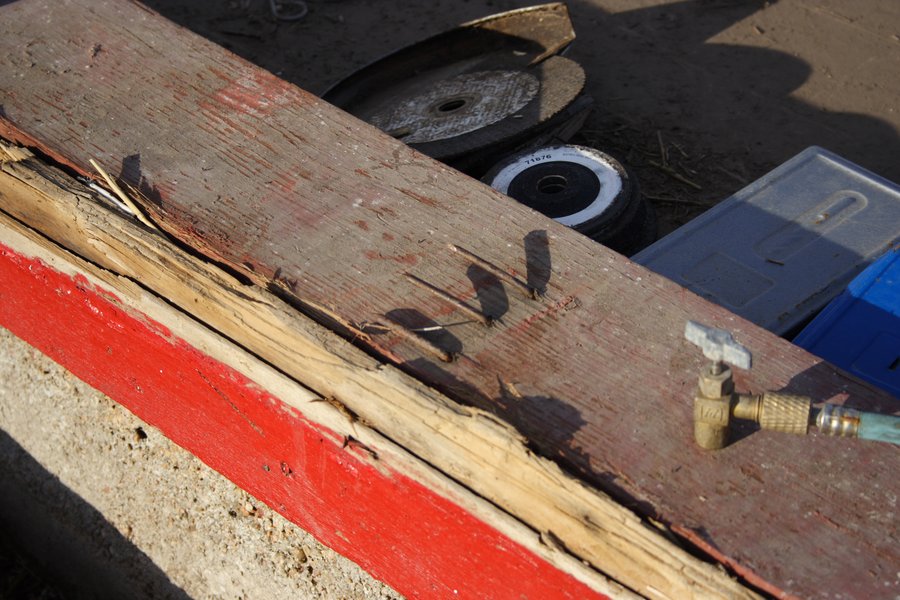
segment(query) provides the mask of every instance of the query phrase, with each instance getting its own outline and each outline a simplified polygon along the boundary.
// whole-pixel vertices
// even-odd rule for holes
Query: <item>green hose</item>
[[[896,416],[862,412],[860,418],[858,437],[862,439],[886,442],[900,445],[900,417]]]
[[[860,411],[836,405],[826,404],[820,411],[816,419],[816,423],[820,432],[829,435],[844,437],[857,437],[862,439],[892,443],[900,445],[900,416],[886,415]]]

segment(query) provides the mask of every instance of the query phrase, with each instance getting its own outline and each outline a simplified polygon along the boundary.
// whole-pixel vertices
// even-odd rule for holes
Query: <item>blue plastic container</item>
[[[845,292],[830,303],[794,340],[796,344],[900,398],[900,245],[874,262],[852,281]]]

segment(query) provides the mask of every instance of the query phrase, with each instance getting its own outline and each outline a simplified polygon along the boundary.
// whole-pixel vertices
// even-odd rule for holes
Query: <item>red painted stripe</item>
[[[0,244],[0,323],[87,382],[113,398],[242,488],[408,597],[572,599],[605,597],[559,570],[456,505],[386,465],[379,470],[369,463],[362,449],[344,446],[341,436],[310,421],[264,391],[240,373],[198,351],[164,327],[141,314],[127,311],[111,292],[91,286],[83,277],[71,277]]]

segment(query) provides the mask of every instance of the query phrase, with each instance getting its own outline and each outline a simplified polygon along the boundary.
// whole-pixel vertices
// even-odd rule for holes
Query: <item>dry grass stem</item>
[[[685,177],[667,165],[649,159],[648,163],[657,168],[673,178],[701,192],[702,187],[698,184]]]
[[[663,166],[668,166],[668,153],[663,141],[662,134],[660,130],[656,130],[657,138],[659,149],[660,158]]]
[[[154,230],[160,230],[157,226],[144,215],[140,209],[122,189],[118,185],[104,169],[93,159],[89,159],[90,163],[94,168],[103,178],[111,189],[116,195],[129,209],[137,218],[141,223]]]

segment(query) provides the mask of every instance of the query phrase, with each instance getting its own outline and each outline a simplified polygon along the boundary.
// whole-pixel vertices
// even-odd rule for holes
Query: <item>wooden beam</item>
[[[166,290],[166,300],[188,312],[228,338],[237,339],[256,356],[315,390],[326,390],[330,405],[346,416],[355,414],[333,429],[345,438],[358,438],[358,427],[375,427],[477,493],[495,503],[539,532],[542,543],[571,558],[570,553],[652,597],[652,589],[671,597],[685,597],[697,592],[704,596],[741,597],[750,594],[720,572],[694,558],[610,498],[562,472],[555,464],[532,454],[516,431],[480,409],[462,406],[371,357],[301,315],[272,294],[253,286],[244,285],[218,268],[191,255],[97,202],[97,197],[63,173],[32,158],[0,165],[0,198],[5,212],[30,224],[92,265],[107,286],[111,286],[118,297],[126,294],[137,283],[150,290]],[[172,438],[178,441],[178,423],[174,423]],[[199,457],[205,450],[188,445]],[[63,328],[57,334],[69,339]]]
[[[0,212],[0,323],[121,404],[276,510],[407,596],[579,599],[634,596],[515,519],[453,481],[349,415],[344,408],[322,398],[168,304],[131,279],[74,256],[35,231]],[[0,175],[0,199],[25,192],[41,196],[37,190],[11,189],[7,178]],[[66,195],[67,200],[87,203],[89,198]]]
[[[813,595],[816,590],[843,589],[862,596],[884,592],[883,582],[900,567],[891,502],[898,491],[892,477],[900,459],[880,447],[837,440],[792,438],[757,432],[716,455],[699,452],[691,441],[691,398],[702,359],[680,336],[688,317],[730,329],[755,353],[755,369],[736,378],[740,389],[780,389],[887,411],[890,398],[854,381],[785,342],[406,147],[290,85],[177,28],[134,3],[109,0],[47,6],[31,0],[0,6],[0,86],[3,90],[0,134],[32,145],[84,174],[91,155],[144,194],[143,208],[180,243],[222,263],[339,330],[383,361],[394,363],[468,408],[426,389],[368,404],[345,383],[308,370],[296,376],[322,395],[337,399],[380,431],[474,489],[533,526],[553,533],[571,552],[642,593],[683,597],[705,584],[724,594],[739,593],[672,545],[654,573],[642,571],[662,542],[631,515],[622,522],[562,508],[582,505],[612,507],[600,489],[704,551],[748,581],[773,594]],[[514,466],[503,462],[509,454],[457,455],[431,443],[429,428],[447,435],[465,449],[473,435],[510,442],[510,431],[496,419],[512,425],[532,449],[588,483],[554,489],[556,481],[571,481],[554,465],[549,479],[516,479],[537,472],[517,440]],[[351,367],[353,385],[366,390],[379,367]],[[492,328],[470,317],[461,303],[499,320]],[[441,418],[423,430],[419,418],[437,407]],[[853,469],[813,469],[823,458]],[[424,336],[415,329],[447,325],[438,336]],[[522,500],[536,494],[550,496],[539,508]],[[243,330],[234,335],[250,348],[254,334]],[[470,419],[458,428],[448,425],[457,412]],[[846,582],[845,571],[872,574]],[[543,296],[519,292],[527,287],[543,288]],[[284,345],[272,334],[273,352]]]

